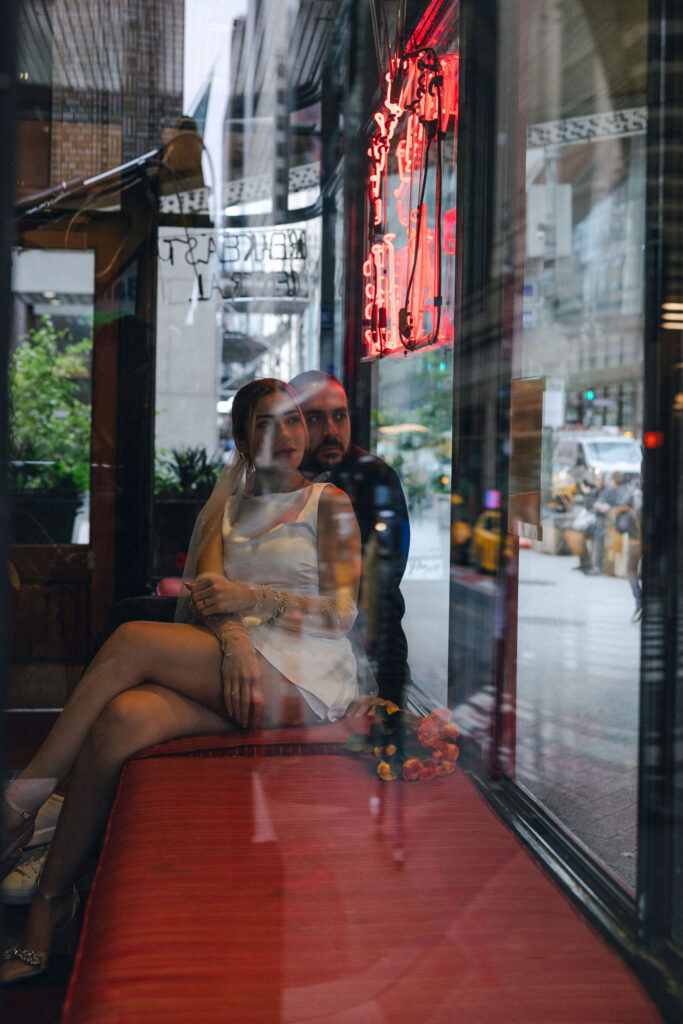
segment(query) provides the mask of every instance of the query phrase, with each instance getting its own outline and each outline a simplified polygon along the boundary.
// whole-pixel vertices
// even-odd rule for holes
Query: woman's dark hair
[[[267,395],[278,391],[288,395],[291,399],[294,406],[303,418],[297,395],[291,387],[284,381],[274,378],[260,378],[247,383],[238,391],[234,398],[232,408],[232,429],[236,447],[246,457],[251,460],[251,444],[256,408],[260,400]]]

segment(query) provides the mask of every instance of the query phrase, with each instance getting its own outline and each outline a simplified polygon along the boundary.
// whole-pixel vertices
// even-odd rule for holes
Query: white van
[[[617,472],[624,474],[626,480],[639,478],[641,473],[642,449],[636,438],[621,435],[591,431],[558,430],[554,440],[553,467],[562,472],[569,472],[577,481],[596,472],[602,472],[609,483],[610,474]]]

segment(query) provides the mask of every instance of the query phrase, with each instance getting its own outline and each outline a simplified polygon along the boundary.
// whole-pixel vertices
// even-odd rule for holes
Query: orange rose
[[[375,746],[373,749],[374,756],[380,758],[384,756],[385,751],[383,747],[379,746]]]
[[[434,763],[430,761],[422,765],[420,772],[419,779],[422,781],[430,781],[434,779],[436,774]]]
[[[389,763],[385,761],[381,761],[377,767],[377,775],[384,781],[390,781],[397,778],[396,774]]]
[[[444,755],[445,759],[450,763],[454,764],[457,760],[459,755],[459,751],[458,747],[454,744],[450,743],[446,743],[445,745],[447,749]]]
[[[438,739],[439,735],[439,725],[433,718],[429,717],[422,720],[417,731],[417,736],[420,743],[425,746],[433,746]]]
[[[397,749],[394,744],[390,744],[386,746],[385,752],[388,757],[391,757],[396,754]]]
[[[417,758],[410,758],[405,761],[401,774],[402,778],[407,781],[416,781],[420,776],[422,764]]]
[[[388,714],[393,714],[400,710],[399,706],[390,701],[386,701],[384,706]]]
[[[459,730],[456,724],[451,722],[445,725],[441,732],[441,738],[452,742],[456,741],[460,734]]]
[[[448,762],[440,761],[435,764],[435,775],[438,777],[444,776],[448,774],[453,770],[453,766]]]
[[[433,744],[433,756],[437,759],[443,759],[447,758],[448,752],[449,744],[441,740],[439,740]]]

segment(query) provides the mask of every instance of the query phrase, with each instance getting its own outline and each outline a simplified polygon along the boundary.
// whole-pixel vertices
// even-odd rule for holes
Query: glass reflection
[[[12,285],[15,315],[9,370],[9,396],[11,413],[9,482],[12,493],[12,535],[15,543],[45,545],[89,542],[90,441],[91,429],[91,367],[93,336],[94,253],[90,252],[18,249],[13,252]]]
[[[643,301],[642,273],[645,181],[644,84],[625,54],[614,54],[604,26],[584,16],[578,4],[563,4],[551,26],[543,3],[530,7],[530,36],[538,40],[544,24],[544,45],[530,48],[527,68],[526,217],[523,326],[515,340],[515,376],[526,382],[535,378],[542,392],[542,412],[538,420],[540,518],[519,511],[517,666],[516,778],[628,887],[635,886],[637,751],[641,594],[639,576],[640,561]],[[645,62],[645,7],[630,9],[631,57]],[[607,21],[615,16],[613,4],[598,5]],[[511,480],[511,512],[516,488]]]
[[[331,22],[317,19],[308,5],[293,4],[284,14],[280,4],[218,1],[209,4],[189,2],[184,75],[184,101],[191,114],[180,119],[166,145],[158,232],[154,527],[151,573],[154,582],[182,571],[191,527],[220,467],[232,451],[231,408],[237,390],[252,378],[273,376],[287,380],[317,362],[320,336],[322,219],[320,214],[321,148],[320,62],[330,35]]]

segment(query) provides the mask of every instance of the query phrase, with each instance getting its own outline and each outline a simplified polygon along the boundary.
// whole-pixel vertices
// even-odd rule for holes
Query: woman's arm
[[[262,700],[257,684],[258,678],[258,666],[255,649],[248,631],[243,625],[239,614],[222,612],[214,613],[206,612],[205,584],[215,581],[227,582],[224,576],[222,534],[221,529],[216,529],[208,540],[199,558],[196,580],[186,583],[190,590],[194,607],[217,638],[222,652],[221,672],[224,702],[227,714],[246,728],[251,714],[253,727],[258,727]]]
[[[351,503],[346,493],[329,484],[321,493],[318,512],[318,553],[320,598],[292,597],[290,601],[293,613],[299,612],[303,617],[309,629],[336,634],[345,634],[351,629],[357,614],[357,604],[361,571],[361,540],[359,526]],[[287,626],[286,617],[283,625]]]
[[[217,527],[208,539],[200,555],[197,566],[197,575],[194,581],[185,582],[191,591],[192,602],[196,610],[203,618],[205,623],[214,633],[225,651],[224,640],[228,627],[241,628],[241,618],[236,612],[214,611],[207,610],[209,598],[206,593],[206,588],[215,579],[225,581],[223,561],[222,538],[221,530]]]

